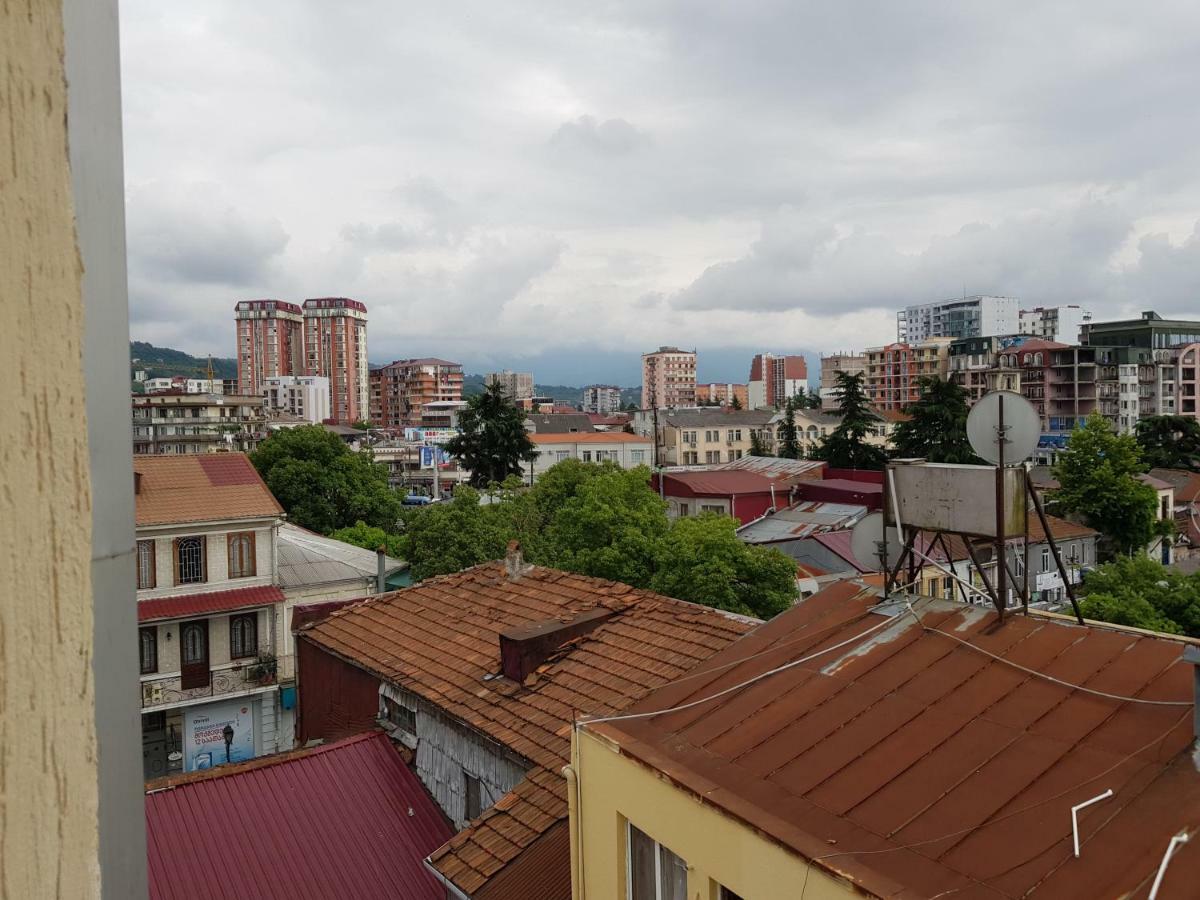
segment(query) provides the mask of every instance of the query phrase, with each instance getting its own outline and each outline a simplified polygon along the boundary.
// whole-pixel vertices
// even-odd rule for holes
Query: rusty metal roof
[[[1001,626],[990,609],[922,599],[912,615],[902,606],[872,612],[880,593],[857,582],[841,582],[821,591],[711,658],[692,673],[713,672],[651,693],[628,711],[663,709],[692,701],[851,638],[845,647],[688,710],[648,718],[587,725],[619,744],[622,752],[661,772],[673,782],[871,896],[1088,897],[1143,896],[1173,834],[1200,824],[1200,777],[1192,760],[1192,666],[1182,661],[1183,642],[1112,627],[1086,626],[1038,617],[1010,616]],[[1177,852],[1159,897],[1191,897],[1200,876],[1200,841]],[[1115,795],[1080,812],[1081,859],[1072,853],[1071,807],[1110,788]],[[1163,706],[1104,697],[1067,684],[1123,697],[1172,702]]]
[[[792,506],[760,518],[741,527],[738,531],[738,537],[748,543],[767,543],[801,539],[825,532],[849,528],[868,513],[867,507],[862,505],[814,501],[801,501]]]
[[[445,890],[423,866],[424,857],[448,838],[453,829],[385,734],[373,731],[332,744],[151,782],[145,800],[148,852],[149,897],[154,900],[261,898],[376,897],[445,898]]]
[[[483,888],[538,844],[539,838],[567,816],[565,783],[559,771],[569,760],[571,726],[576,712],[608,714],[625,708],[645,693],[680,676],[758,624],[756,620],[677,600],[609,581],[540,567],[523,567],[519,577],[507,578],[503,563],[489,563],[352,605],[298,631],[298,636],[415,693],[532,763],[525,780],[430,857],[435,868],[467,895],[484,897]],[[566,622],[583,612],[603,607],[616,613],[586,635],[567,642],[520,685],[500,675],[499,633],[506,628],[558,619]],[[525,864],[528,872],[541,871],[537,885],[525,884],[523,896],[552,897],[566,870],[566,897],[569,893],[569,859],[563,855],[557,864]]]

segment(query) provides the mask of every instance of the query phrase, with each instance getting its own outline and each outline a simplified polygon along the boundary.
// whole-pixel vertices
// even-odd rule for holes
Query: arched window
[[[1043,366],[1044,362],[1043,353],[1037,352],[1039,353],[1034,354],[1034,365],[1039,367]]]
[[[228,534],[228,575],[230,579],[255,576],[256,572],[255,536],[253,532],[241,532]]]
[[[201,537],[187,537],[175,539],[176,584],[202,583],[206,581],[205,539]]]
[[[816,440],[819,434],[818,427],[814,425],[810,425],[807,429],[807,438],[810,440]]]
[[[157,649],[157,627],[148,627],[139,629],[140,659],[140,674],[149,674],[158,672]]]
[[[257,644],[257,617],[255,613],[232,616],[230,620],[230,658],[235,659],[256,656],[258,651]]]

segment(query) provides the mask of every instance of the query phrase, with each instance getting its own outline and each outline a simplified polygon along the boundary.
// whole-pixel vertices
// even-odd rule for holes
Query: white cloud
[[[232,351],[232,304],[246,296],[352,295],[370,307],[373,357],[425,352],[503,361],[548,338],[579,351],[636,354],[655,343],[831,350],[888,338],[897,304],[967,292],[1010,293],[1034,303],[1088,302],[1101,316],[1145,308],[1188,314],[1200,285],[1200,174],[1193,162],[1200,121],[1192,112],[1200,58],[1200,6],[1162,2],[1149,10],[1114,0],[1051,0],[1033,7],[912,2],[814,6],[781,2],[531,3],[404,6],[373,0],[335,8],[312,0],[184,5],[131,0],[121,6],[133,335],[174,341],[184,349]],[[570,355],[556,364],[555,381],[569,378]]]

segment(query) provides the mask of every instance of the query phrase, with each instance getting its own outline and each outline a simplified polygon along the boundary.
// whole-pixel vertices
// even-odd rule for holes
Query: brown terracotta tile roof
[[[577,713],[605,714],[621,710],[650,690],[677,678],[757,625],[756,621],[612,582],[540,567],[527,567],[519,578],[507,579],[503,563],[489,563],[350,606],[300,630],[298,636],[422,697],[528,760],[533,765],[522,783],[430,857],[436,869],[467,895],[483,897],[486,886],[567,815],[565,783],[559,771],[569,760],[571,728]],[[566,621],[601,606],[617,613],[582,637],[568,641],[519,686],[500,675],[499,633],[506,628],[555,619]],[[569,897],[569,858],[564,854],[553,865],[545,860],[532,868],[542,873],[537,888],[525,883],[525,896],[556,897],[555,884]]]
[[[700,665],[687,682],[661,688],[628,711],[663,709],[698,699],[886,623],[860,641],[691,709],[643,719],[584,725],[618,744],[621,752],[660,772],[676,784],[871,896],[1082,897],[1143,896],[1172,835],[1198,824],[1200,776],[1192,762],[1192,666],[1182,660],[1184,642],[1112,628],[1009,615],[1001,626],[991,610],[943,601],[920,601],[915,614],[870,611],[879,593],[845,581],[812,596]],[[1190,845],[1171,864],[1171,896],[1184,896],[1200,875],[1200,854]],[[1070,809],[1108,788],[1115,796],[1080,813],[1081,859],[1073,856]],[[1157,705],[1104,697],[1070,686],[1175,705]]]
[[[134,456],[134,468],[137,478],[137,489],[135,498],[136,524],[142,526],[281,516],[284,512],[244,453],[221,453],[168,456]]]

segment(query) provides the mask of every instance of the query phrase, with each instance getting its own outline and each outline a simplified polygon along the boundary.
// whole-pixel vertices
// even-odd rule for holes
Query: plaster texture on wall
[[[0,898],[93,897],[99,894],[97,815],[97,765],[92,673],[91,500],[82,362],[83,342],[82,266],[76,244],[67,140],[67,97],[63,69],[64,45],[61,1],[0,2],[0,57],[6,66],[0,91],[0,358],[17,387],[0,406],[0,691]]]

